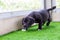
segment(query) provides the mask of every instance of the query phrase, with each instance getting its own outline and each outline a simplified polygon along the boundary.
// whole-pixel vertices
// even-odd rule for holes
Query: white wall
[[[60,3],[60,0],[53,0],[53,5],[56,5],[56,9],[54,10],[52,15],[53,19],[53,21],[57,21],[60,22],[60,5],[59,7]]]
[[[1,20],[0,21],[0,36],[6,34],[10,32],[15,31],[19,29],[23,28],[22,22],[22,18],[25,16],[16,16],[18,17],[9,18]]]

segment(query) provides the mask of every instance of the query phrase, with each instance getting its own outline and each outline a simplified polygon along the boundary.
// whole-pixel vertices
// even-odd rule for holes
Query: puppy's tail
[[[57,6],[53,6],[52,8],[47,9],[47,11],[51,11],[55,9],[56,7]]]

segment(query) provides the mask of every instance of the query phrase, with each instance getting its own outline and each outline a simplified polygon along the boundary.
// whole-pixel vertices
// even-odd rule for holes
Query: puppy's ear
[[[32,23],[31,24],[35,22],[35,19],[31,17],[28,18],[28,23]]]
[[[25,22],[24,23],[25,18],[24,17],[22,20],[22,26]]]

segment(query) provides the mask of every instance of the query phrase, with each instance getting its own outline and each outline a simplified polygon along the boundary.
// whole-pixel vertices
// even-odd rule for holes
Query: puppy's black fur
[[[23,18],[22,23],[24,27],[25,30],[26,28],[26,30],[34,23],[38,23],[38,29],[42,29],[42,25],[44,25],[44,24],[47,20],[47,24],[46,24],[48,27],[51,21],[50,11],[54,10],[56,7],[55,5],[54,7],[47,9],[42,10],[38,12],[38,11],[31,12],[27,17]]]

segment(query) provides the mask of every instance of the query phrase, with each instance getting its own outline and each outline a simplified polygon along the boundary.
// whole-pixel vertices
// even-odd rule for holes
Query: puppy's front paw
[[[26,31],[26,29],[22,29],[22,31]]]
[[[39,31],[43,29],[38,29],[38,31]]]

